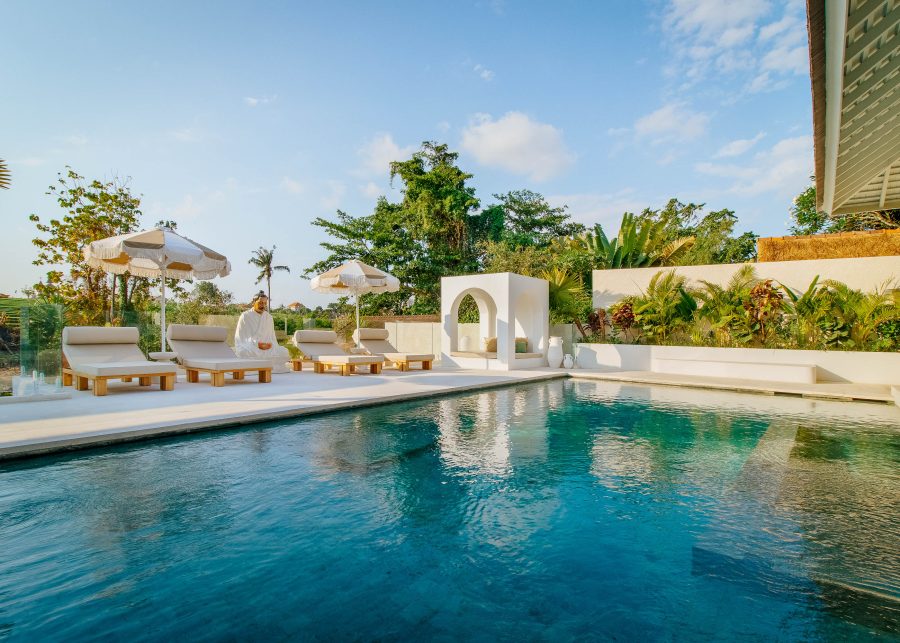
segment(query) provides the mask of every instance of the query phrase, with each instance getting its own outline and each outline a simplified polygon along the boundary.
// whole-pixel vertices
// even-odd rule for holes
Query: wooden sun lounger
[[[365,366],[369,374],[381,374],[384,358],[379,356],[349,354],[337,344],[337,335],[334,331],[316,330],[303,330],[294,332],[293,342],[304,354],[313,365],[314,373],[325,373],[331,368],[338,368],[341,376],[347,376],[358,372],[358,367]],[[300,358],[293,358],[291,367],[296,371],[302,370],[304,360]]]
[[[238,358],[226,343],[227,328],[215,326],[199,326],[172,324],[167,328],[167,337],[169,344],[176,353],[186,373],[188,383],[197,383],[201,372],[209,373],[212,386],[217,387],[224,386],[226,374],[230,373],[233,380],[243,380],[247,372],[256,372],[260,383],[271,383],[272,367],[269,361]]]
[[[389,333],[384,329],[375,329],[359,328],[354,333],[354,339],[373,356],[383,356],[385,360],[394,364],[399,371],[410,371],[410,364],[421,363],[421,370],[431,370],[435,358],[434,354],[426,354],[406,353],[399,351],[388,341]]]
[[[139,334],[137,328],[127,327],[66,327],[63,331],[62,351],[63,355],[63,386],[73,385],[76,390],[85,391],[91,388],[94,396],[106,396],[110,379],[130,382],[137,378],[140,386],[150,386],[153,378],[158,377],[161,390],[170,391],[174,389],[177,368],[172,364],[157,363],[146,360],[138,347]]]

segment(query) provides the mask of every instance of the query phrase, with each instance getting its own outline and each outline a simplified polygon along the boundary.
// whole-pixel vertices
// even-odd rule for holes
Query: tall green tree
[[[675,198],[671,198],[662,209],[645,208],[635,219],[639,224],[645,221],[659,224],[661,237],[667,242],[686,237],[694,237],[695,243],[677,259],[675,265],[698,265],[752,261],[756,256],[756,240],[758,236],[749,231],[735,237],[733,230],[738,220],[733,210],[725,209],[704,213],[705,204],[684,203]]]
[[[257,250],[253,251],[252,255],[248,263],[257,267],[260,269],[256,282],[258,284],[265,280],[269,302],[271,303],[271,280],[274,273],[279,271],[290,272],[289,266],[283,265],[274,265],[274,253],[277,247],[273,245],[271,249],[260,246]]]
[[[126,182],[115,179],[105,182],[94,180],[89,182],[69,167],[65,174],[60,173],[56,183],[48,188],[48,194],[54,197],[65,213],[61,218],[50,218],[45,224],[37,214],[32,213],[29,218],[43,236],[36,237],[32,242],[39,250],[34,265],[49,267],[45,280],[35,285],[34,290],[38,296],[64,301],[73,322],[81,324],[103,324],[109,312],[111,322],[115,319],[114,302],[118,284],[121,301],[120,312],[126,312],[140,301],[150,298],[148,281],[127,275],[109,275],[88,265],[83,257],[82,246],[92,241],[137,230],[141,214],[139,197],[132,194]]]
[[[372,215],[357,218],[339,210],[335,221],[319,217],[313,224],[324,229],[332,239],[322,244],[330,255],[305,271],[307,275],[327,270],[351,258],[358,258],[393,274],[402,282],[400,292],[366,297],[363,303],[364,312],[390,312],[435,313],[440,307],[439,285],[441,276],[470,273],[479,269],[478,242],[497,228],[495,213],[478,212],[479,202],[472,187],[466,183],[472,177],[457,166],[457,155],[445,145],[426,141],[410,160],[391,163],[391,178],[401,180],[403,197],[400,203],[392,203],[383,198],[379,199]]]
[[[543,195],[526,189],[493,195],[499,202],[496,206],[502,210],[502,225],[501,240],[506,242],[511,248],[521,248],[529,246],[547,247],[555,238],[574,236],[584,231],[584,226],[571,220],[566,206],[552,207]]]
[[[817,198],[814,182],[794,198],[790,211],[791,221],[790,233],[794,235],[809,235],[829,233],[900,228],[900,209],[895,209],[875,211],[867,211],[856,213],[832,216],[818,210],[816,202]]]

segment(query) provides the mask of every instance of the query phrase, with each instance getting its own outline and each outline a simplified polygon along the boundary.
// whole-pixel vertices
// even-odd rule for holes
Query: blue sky
[[[229,256],[234,272],[217,283],[245,300],[258,288],[248,258],[256,246],[277,244],[276,258],[293,269],[273,281],[273,302],[327,303],[328,297],[312,294],[299,273],[322,256],[312,219],[342,209],[356,216],[370,213],[378,194],[398,195],[388,182],[387,162],[408,156],[424,140],[444,141],[457,151],[485,206],[495,193],[529,187],[568,207],[576,220],[615,227],[623,211],[662,206],[669,196],[736,210],[741,227],[766,236],[785,234],[791,198],[806,187],[812,168],[811,109],[803,0],[631,0],[627,2],[530,2],[475,0],[468,2],[223,3],[137,2],[6,2],[0,32],[4,61],[0,75],[0,154],[13,170],[13,189],[0,193],[2,269],[0,292],[13,293],[42,277],[33,260],[31,211],[48,218],[61,212],[44,191],[66,164],[89,178],[130,177],[131,190],[143,196],[144,223],[174,218],[181,232]]]

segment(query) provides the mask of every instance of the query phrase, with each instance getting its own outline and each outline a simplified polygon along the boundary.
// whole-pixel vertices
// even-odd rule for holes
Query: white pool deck
[[[307,371],[273,376],[272,384],[259,384],[254,377],[234,382],[227,378],[225,387],[213,388],[205,376],[199,384],[188,384],[181,375],[174,391],[159,391],[157,386],[145,389],[134,383],[110,383],[108,396],[96,398],[89,392],[71,391],[71,399],[0,405],[0,459],[34,456],[53,452],[250,423],[459,392],[467,392],[518,383],[571,376],[583,378],[656,385],[703,388],[748,393],[887,403],[894,403],[889,387],[834,383],[799,385],[637,372],[546,369],[516,371],[468,371],[447,369],[402,372],[387,369],[381,375],[318,375]],[[895,408],[900,426],[900,408]]]

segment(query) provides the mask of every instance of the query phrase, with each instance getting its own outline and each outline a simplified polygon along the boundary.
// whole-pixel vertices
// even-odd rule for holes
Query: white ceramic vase
[[[549,337],[549,345],[547,353],[547,358],[549,367],[554,368],[558,368],[561,366],[563,359],[563,354],[562,337]]]
[[[563,363],[564,368],[568,369],[572,369],[574,366],[574,357],[570,354],[566,354],[564,358]]]

